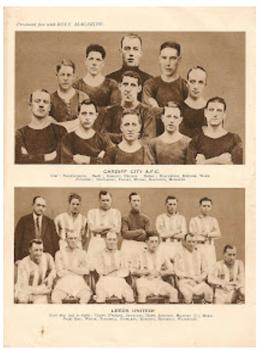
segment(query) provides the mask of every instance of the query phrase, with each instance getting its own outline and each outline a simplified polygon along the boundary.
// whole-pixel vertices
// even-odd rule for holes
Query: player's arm
[[[167,238],[171,237],[171,233],[168,233],[166,228],[165,225],[163,218],[163,217],[164,216],[161,215],[157,216],[155,224],[156,228],[156,230],[159,234],[161,238]]]
[[[129,229],[129,225],[127,220],[128,219],[123,217],[122,220],[122,228],[121,230],[122,236],[124,239],[133,240],[137,240],[141,235],[141,237],[146,236],[146,233],[144,229],[135,229],[133,230]]]
[[[145,104],[150,106],[153,107],[159,107],[159,105],[155,98],[154,83],[152,79],[148,79],[144,84],[143,89],[143,93],[142,100]]]
[[[48,162],[56,158],[57,154],[56,150],[50,153],[46,154],[41,153],[35,154],[30,154],[25,145],[23,141],[23,137],[22,132],[18,130],[16,133],[15,140],[15,162],[19,164],[34,164]]]

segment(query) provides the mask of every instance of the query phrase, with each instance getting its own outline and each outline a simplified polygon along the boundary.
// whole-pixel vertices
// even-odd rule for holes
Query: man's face
[[[128,76],[124,76],[122,81],[120,85],[121,96],[122,98],[122,102],[130,102],[132,103],[137,101],[137,96],[138,94],[141,90],[141,85],[138,85],[138,79]]]
[[[81,204],[80,200],[76,198],[73,198],[69,204],[69,212],[74,215],[75,215],[79,214],[80,210]]]
[[[78,247],[78,237],[74,232],[71,232],[67,233],[67,239],[66,237],[67,243],[69,248],[74,249]]]
[[[122,56],[123,64],[130,67],[138,67],[140,63],[140,61],[142,54],[142,49],[140,40],[137,38],[125,37],[122,44],[121,52]]]
[[[181,58],[178,54],[177,50],[173,48],[167,47],[162,50],[160,54],[159,61],[161,69],[161,73],[166,76],[170,77],[174,75],[177,71],[179,62],[180,62]]]
[[[206,74],[203,70],[199,69],[194,69],[189,73],[189,77],[187,81],[189,91],[189,95],[194,99],[197,99],[202,96],[202,94],[206,85]]]
[[[93,125],[97,117],[97,113],[94,105],[83,105],[85,104],[81,105],[80,111],[78,116],[80,123],[83,128],[87,130],[91,128],[92,128]]]
[[[123,138],[127,141],[131,142],[137,140],[139,136],[141,128],[141,126],[137,115],[133,114],[129,114],[122,117],[121,126],[120,128],[123,135]]]
[[[104,60],[102,57],[101,53],[96,51],[91,51],[86,58],[86,63],[87,70],[91,75],[95,76],[101,73],[102,70],[104,66]]]
[[[185,240],[184,241],[184,245],[189,251],[193,251],[196,245],[196,242],[194,237],[190,235],[187,235]]]
[[[204,112],[205,116],[207,120],[207,124],[215,127],[223,124],[223,122],[226,116],[225,109],[224,105],[222,103],[215,101],[217,102],[210,102]]]
[[[32,113],[33,115],[34,116],[39,119],[42,119],[48,116],[50,111],[51,105],[50,99],[50,95],[43,91],[37,90],[33,92],[32,96],[32,100],[29,105]]]
[[[106,241],[106,246],[108,250],[116,250],[117,248],[117,244],[118,240],[117,238],[117,234],[113,232],[108,232],[106,236],[105,243]]]
[[[131,198],[130,202],[131,208],[136,210],[139,211],[141,207],[141,199],[139,195],[132,195]]]
[[[177,212],[177,200],[175,199],[168,199],[166,205],[167,212],[170,214],[173,214]]]
[[[63,91],[67,91],[72,87],[75,77],[75,75],[72,67],[62,65],[60,69],[57,73],[57,80],[59,88]]]
[[[29,250],[30,257],[35,263],[39,263],[43,254],[43,244],[39,244],[33,243],[31,248]]]
[[[110,195],[108,194],[104,195],[101,195],[101,196],[100,200],[99,198],[100,208],[104,210],[109,210],[111,208],[112,204],[112,199]]]
[[[151,236],[147,241],[147,247],[149,252],[155,252],[157,249],[159,245],[159,237],[153,236]]]
[[[202,203],[200,205],[200,211],[202,215],[208,215],[212,208],[212,203],[209,201],[202,201]]]
[[[33,212],[38,216],[39,216],[43,215],[46,209],[46,201],[42,198],[40,197],[36,199],[33,205]]]
[[[237,253],[236,250],[236,248],[232,249],[228,248],[224,254],[224,259],[225,263],[229,265],[233,265],[235,261]]]
[[[166,131],[170,133],[173,133],[179,130],[179,126],[182,120],[181,114],[179,108],[171,107],[167,107],[166,106],[165,111],[161,118],[164,125]]]

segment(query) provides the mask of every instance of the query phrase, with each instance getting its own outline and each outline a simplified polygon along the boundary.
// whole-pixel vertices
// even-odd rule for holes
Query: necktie
[[[36,217],[36,227],[35,232],[36,238],[41,238],[40,222],[39,219],[40,221],[39,217]]]

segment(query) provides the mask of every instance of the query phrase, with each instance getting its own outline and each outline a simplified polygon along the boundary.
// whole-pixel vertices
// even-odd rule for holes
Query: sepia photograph
[[[130,188],[124,189],[72,188],[15,188],[15,214],[14,259],[15,266],[14,303],[31,304],[51,303],[58,304],[121,304],[137,303],[143,304],[243,304],[245,300],[244,281],[245,245],[245,189],[216,189]]]
[[[255,346],[256,319],[255,141],[255,90],[256,10],[252,7],[159,7],[98,7],[32,7],[6,8],[4,19],[5,104],[4,117],[5,174],[4,229],[4,346],[47,347],[209,347]],[[210,165],[240,165],[215,167]]]
[[[15,164],[141,164],[180,165],[187,164],[210,165],[243,164],[245,143],[245,32],[79,32],[15,31]]]

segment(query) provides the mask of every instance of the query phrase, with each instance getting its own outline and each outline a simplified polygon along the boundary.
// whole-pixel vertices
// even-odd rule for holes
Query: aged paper
[[[5,238],[4,255],[5,271],[4,275],[5,289],[5,346],[63,347],[83,346],[255,346],[255,120],[255,8],[182,8],[5,8]],[[140,194],[144,211],[155,220],[156,216],[164,211],[164,201],[167,195],[174,194],[178,198],[180,209],[189,218],[196,216],[199,199],[206,196],[213,199],[213,212],[220,222],[222,237],[216,244],[217,259],[221,260],[224,244],[234,244],[245,267],[245,302],[237,305],[189,304],[99,304],[29,304],[15,303],[14,292],[14,231],[20,218],[30,212],[32,198],[39,195],[47,199],[47,215],[53,218],[66,209],[66,201],[71,191],[82,195],[82,213],[97,207],[99,190],[108,190],[112,195],[114,207],[120,209],[124,215],[129,211],[127,196],[132,192]],[[207,98],[218,95],[225,97],[228,107],[227,129],[240,136],[244,151],[243,161],[235,165],[141,165],[95,164],[83,165],[53,164],[16,164],[15,157],[15,131],[29,122],[27,102],[30,93],[40,87],[55,91],[55,65],[66,56],[75,61],[78,78],[84,74],[84,52],[86,45],[99,42],[107,48],[105,75],[120,68],[120,38],[127,33],[137,33],[143,40],[143,55],[141,68],[155,76],[159,74],[158,60],[160,43],[169,40],[179,41],[183,47],[180,73],[184,78],[189,68],[195,65],[203,66],[208,72]]]

